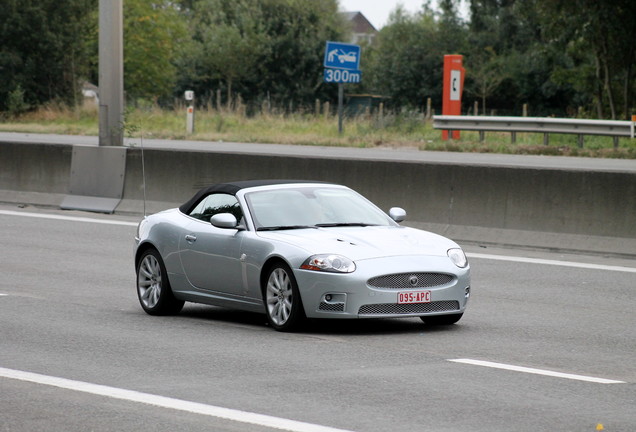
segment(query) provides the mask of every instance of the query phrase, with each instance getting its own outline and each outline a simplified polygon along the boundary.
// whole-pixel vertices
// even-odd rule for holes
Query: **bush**
[[[16,88],[8,94],[7,101],[7,112],[10,117],[16,117],[21,114],[29,110],[30,106],[26,102],[24,98],[25,93],[20,84]]]

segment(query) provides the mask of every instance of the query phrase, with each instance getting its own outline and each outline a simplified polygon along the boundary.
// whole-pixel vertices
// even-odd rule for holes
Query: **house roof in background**
[[[378,31],[371,23],[361,12],[357,11],[353,11],[349,12],[343,12],[342,14],[346,20],[352,23],[352,30],[356,33],[377,33]]]

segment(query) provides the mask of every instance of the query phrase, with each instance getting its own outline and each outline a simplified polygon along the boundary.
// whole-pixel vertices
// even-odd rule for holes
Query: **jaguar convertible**
[[[387,214],[352,189],[341,185],[314,182],[262,180],[225,183],[204,188],[182,206],[145,217],[138,226],[134,252],[138,298],[144,311],[152,315],[178,314],[186,301],[263,313],[273,329],[293,332],[307,318],[376,318],[419,317],[425,324],[448,325],[456,323],[463,316],[470,294],[470,268],[465,254],[455,242],[436,234],[398,225],[406,218],[406,211],[397,207],[391,208]]]

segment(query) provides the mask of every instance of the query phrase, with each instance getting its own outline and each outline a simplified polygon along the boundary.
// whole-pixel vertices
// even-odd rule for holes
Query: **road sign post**
[[[344,84],[339,82],[338,87],[338,128],[339,134],[343,134],[343,111],[344,89]]]
[[[345,83],[359,83],[361,80],[361,71],[359,70],[360,54],[360,46],[346,43],[327,41],[326,46],[324,60],[324,83],[338,83],[338,126],[339,134],[343,133],[343,118],[344,86]]]

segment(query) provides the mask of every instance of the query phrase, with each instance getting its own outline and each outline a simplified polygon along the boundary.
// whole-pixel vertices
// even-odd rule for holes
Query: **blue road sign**
[[[353,70],[359,70],[360,52],[360,46],[351,44],[328,41],[326,43],[326,48],[324,60],[324,67],[329,68]]]
[[[361,71],[357,70],[338,69],[326,68],[324,70],[324,83],[360,83],[361,79]]]

